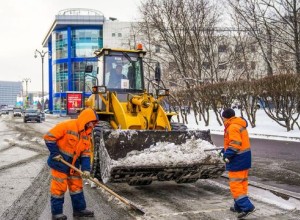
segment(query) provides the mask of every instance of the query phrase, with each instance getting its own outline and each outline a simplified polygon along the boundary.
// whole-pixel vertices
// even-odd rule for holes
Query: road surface
[[[8,116],[0,119],[0,181],[1,185],[0,190],[1,199],[0,206],[0,219],[37,219],[44,220],[51,219],[50,208],[49,183],[50,179],[49,172],[46,162],[48,151],[43,142],[42,135],[55,124],[61,120],[60,118],[48,118],[42,123],[23,123],[22,119]],[[236,215],[227,209],[232,205],[232,201],[226,179],[217,180],[200,180],[192,184],[177,184],[173,182],[155,182],[148,186],[131,187],[126,184],[109,184],[109,187],[122,196],[133,202],[143,209],[146,213],[143,217],[130,210],[124,205],[100,189],[92,188],[88,184],[84,187],[88,208],[95,211],[95,219],[206,219],[236,219]],[[250,196],[258,209],[253,215],[251,219],[299,219],[300,213],[300,201],[287,197],[281,198],[265,190],[249,187]],[[70,197],[66,194],[64,210],[69,219],[73,219]],[[273,166],[274,173],[280,173],[283,168]],[[277,159],[267,158],[266,162],[277,163]],[[259,170],[256,172],[267,179],[271,176],[264,177],[264,173]],[[254,163],[263,163],[263,156],[259,161]]]

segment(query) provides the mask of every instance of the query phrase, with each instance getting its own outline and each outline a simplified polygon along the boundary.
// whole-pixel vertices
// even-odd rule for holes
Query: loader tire
[[[170,124],[173,131],[186,131],[188,129],[186,125],[182,123],[172,122],[170,123],[172,124]]]
[[[100,160],[99,151],[101,138],[101,134],[102,130],[112,129],[111,128],[111,126],[109,122],[105,121],[99,121],[99,122],[96,126],[93,131],[93,135],[94,151],[94,158],[91,171],[92,176],[100,181],[102,181],[100,165]]]

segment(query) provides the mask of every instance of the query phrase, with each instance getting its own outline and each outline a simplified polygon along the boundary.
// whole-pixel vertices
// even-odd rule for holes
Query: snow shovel
[[[146,213],[139,208],[131,203],[126,199],[123,197],[122,197],[113,191],[103,184],[102,184],[96,179],[91,178],[93,177],[89,177],[88,179],[93,182],[98,186],[115,197],[117,198],[126,205],[140,215],[144,215]],[[82,171],[71,164],[67,162],[63,159],[60,158],[59,161],[63,163],[69,167],[82,175],[83,173]]]

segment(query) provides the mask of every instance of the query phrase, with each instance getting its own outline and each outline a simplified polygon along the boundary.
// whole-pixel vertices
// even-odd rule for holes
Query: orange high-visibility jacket
[[[47,146],[50,152],[50,155],[48,159],[48,165],[52,168],[61,172],[68,174],[70,173],[70,168],[58,161],[53,160],[52,158],[60,154],[68,162],[74,165],[78,168],[81,166],[81,170],[86,171],[84,170],[90,171],[90,139],[91,129],[85,130],[85,125],[92,121],[97,121],[97,116],[94,110],[90,109],[84,109],[79,115],[77,119],[73,119],[62,122],[57,125],[44,135],[44,139]],[[72,169],[71,173],[74,171]]]
[[[249,169],[251,166],[251,155],[250,142],[247,130],[246,131],[247,123],[244,118],[233,117],[225,121],[224,142],[224,157],[229,159],[230,162],[226,164],[226,170],[231,171],[237,171]]]

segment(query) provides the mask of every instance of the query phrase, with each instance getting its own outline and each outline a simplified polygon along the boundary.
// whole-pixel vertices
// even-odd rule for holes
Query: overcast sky
[[[111,17],[116,17],[120,21],[136,21],[138,18],[138,7],[141,0],[8,0],[0,2],[0,26],[1,30],[0,39],[0,60],[1,64],[0,77],[0,81],[21,81],[26,78],[30,78],[32,82],[28,84],[28,91],[42,91],[42,71],[41,58],[34,59],[34,53],[35,49],[47,51],[47,48],[42,48],[42,42],[53,22],[55,17],[60,10],[71,8],[79,8],[94,9],[102,12],[106,18]],[[48,91],[48,58],[46,58],[44,68],[44,86],[45,92]],[[25,82],[23,85],[25,91]]]

